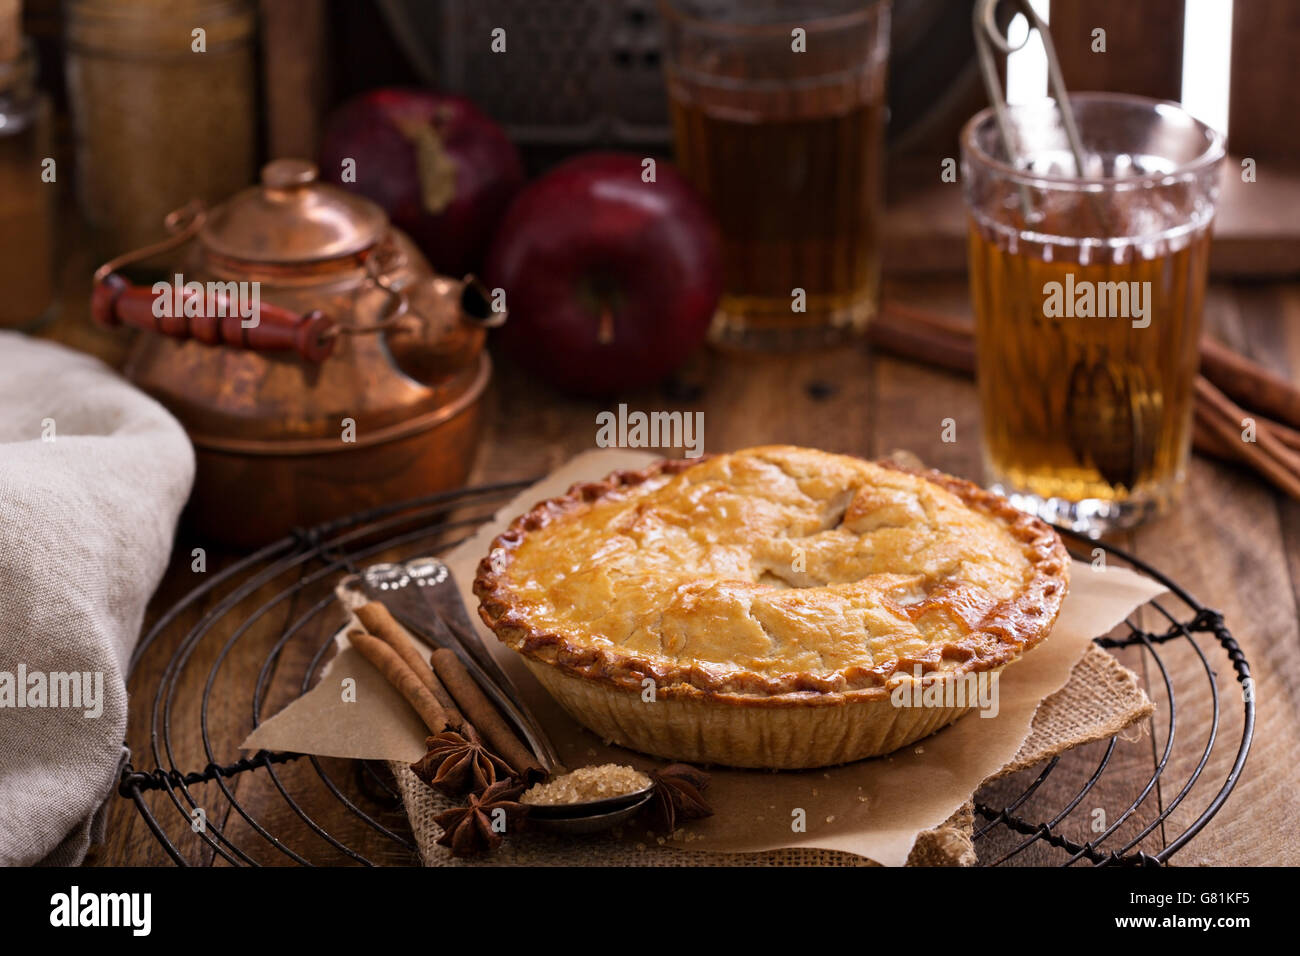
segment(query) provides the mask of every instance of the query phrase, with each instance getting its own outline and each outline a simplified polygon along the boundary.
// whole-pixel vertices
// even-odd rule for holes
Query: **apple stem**
[[[597,340],[599,344],[604,345],[611,344],[614,340],[614,322],[612,309],[607,304],[603,304],[600,310]]]

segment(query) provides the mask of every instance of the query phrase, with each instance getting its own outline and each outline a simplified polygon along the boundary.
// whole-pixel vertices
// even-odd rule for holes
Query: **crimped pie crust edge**
[[[576,483],[564,494],[538,502],[496,537],[478,566],[473,591],[480,601],[479,615],[503,643],[527,657],[586,680],[640,694],[647,678],[654,682],[656,696],[678,696],[743,706],[778,707],[838,706],[849,702],[887,699],[900,681],[917,682],[909,661],[890,661],[870,670],[854,666],[852,680],[868,684],[846,687],[843,671],[827,675],[786,674],[775,677],[729,668],[723,673],[708,668],[584,644],[566,635],[532,628],[515,609],[506,576],[515,550],[529,533],[576,512],[610,494],[662,475],[674,476],[715,456],[690,459],[660,459],[641,469],[617,471],[598,481]],[[916,470],[881,459],[873,464],[922,478],[949,491],[969,507],[994,518],[1021,544],[1034,570],[1034,577],[1014,599],[1000,604],[995,615],[1003,635],[991,654],[978,639],[999,634],[991,629],[970,632],[960,641],[937,644],[939,662],[956,662],[941,669],[924,665],[921,683],[1003,668],[1049,635],[1068,590],[1069,555],[1056,531],[1039,519],[1015,508],[1009,501],[970,482],[933,470]],[[499,552],[506,556],[493,567],[492,555]]]

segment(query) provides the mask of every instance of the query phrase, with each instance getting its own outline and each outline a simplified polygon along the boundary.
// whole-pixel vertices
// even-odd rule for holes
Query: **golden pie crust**
[[[1054,529],[995,495],[958,478],[791,446],[765,446],[707,458],[661,460],[642,470],[619,472],[538,504],[496,538],[474,581],[482,618],[575,718],[608,740],[665,758],[751,767],[792,768],[832,765],[888,752],[938,730],[972,708],[965,706],[896,707],[898,686],[999,671],[1048,635],[1068,589],[1069,556]]]

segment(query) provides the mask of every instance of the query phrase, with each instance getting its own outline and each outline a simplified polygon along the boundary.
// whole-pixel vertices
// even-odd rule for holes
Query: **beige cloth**
[[[141,627],[145,606],[167,565],[179,512],[188,496],[194,473],[194,455],[182,427],[159,405],[100,362],[84,354],[12,333],[0,333],[0,617],[5,629],[0,646],[0,865],[75,864],[85,858],[96,812],[114,791],[124,751],[127,699],[124,675]],[[35,702],[34,688],[53,674],[76,672],[85,691],[98,697],[99,715],[87,717],[85,707],[54,706],[48,689],[44,706],[16,707],[18,692],[26,690],[25,702]]]
[[[406,764],[390,762],[425,866],[492,865],[680,866],[872,866],[872,861],[847,852],[804,847],[745,854],[727,854],[678,848],[672,840],[630,833],[579,838],[534,834],[508,840],[496,852],[480,860],[457,859],[435,842],[442,832],[432,818],[456,804],[417,779]],[[1014,759],[990,780],[1027,768],[1078,745],[1106,738],[1152,714],[1153,706],[1134,675],[1098,646],[1092,644],[1074,667],[1066,685],[1038,705],[1030,733]],[[940,827],[920,833],[908,859],[908,866],[972,866],[977,860],[972,840],[973,809],[969,802]]]

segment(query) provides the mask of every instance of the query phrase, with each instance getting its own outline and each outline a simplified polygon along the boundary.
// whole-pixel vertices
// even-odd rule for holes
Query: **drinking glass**
[[[888,0],[659,0],[666,31],[665,65],[678,164],[715,209],[723,237],[724,293],[711,330],[713,341],[726,346],[771,350],[833,344],[862,331],[878,307],[882,147],[890,5]]]
[[[988,482],[1019,506],[1049,521],[1093,535],[1134,525],[1171,506],[1184,479],[1189,454],[1194,390],[1211,229],[1224,150],[1223,137],[1176,104],[1120,94],[1071,94],[1085,165],[1078,170],[1054,99],[1007,107],[1008,156],[995,112],[989,108],[970,119],[961,136],[963,190],[969,215],[969,273],[977,336],[977,372],[983,423],[983,450]]]

